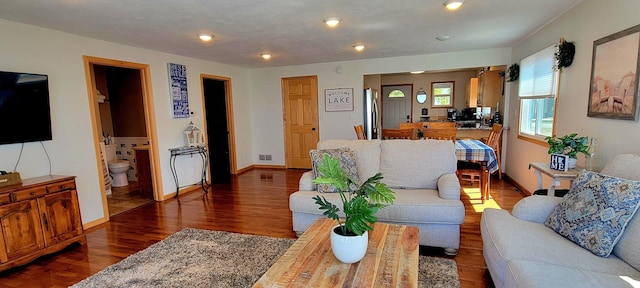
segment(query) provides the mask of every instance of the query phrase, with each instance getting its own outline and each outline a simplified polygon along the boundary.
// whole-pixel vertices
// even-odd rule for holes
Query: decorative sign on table
[[[173,118],[187,118],[190,116],[188,98],[187,88],[186,67],[185,65],[170,63],[168,63],[169,78],[170,86],[171,84],[170,90],[172,102],[173,114]]]
[[[353,88],[336,88],[334,89],[325,89],[325,111],[354,111],[353,100]]]
[[[568,155],[558,154],[551,154],[550,168],[554,170],[565,171],[569,170],[568,169],[568,165],[569,157]]]

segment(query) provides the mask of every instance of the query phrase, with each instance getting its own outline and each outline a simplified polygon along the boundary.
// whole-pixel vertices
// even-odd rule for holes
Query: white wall
[[[633,26],[640,24],[637,11],[640,11],[640,1],[634,0],[585,0],[572,9],[527,39],[514,46],[512,62],[518,62],[523,58],[555,43],[562,37],[569,41],[575,42],[576,52],[572,65],[564,70],[561,75],[559,95],[556,114],[557,118],[555,135],[577,133],[582,136],[596,137],[598,143],[597,152],[600,156],[600,169],[618,153],[633,153],[640,154],[640,124],[636,121],[616,120],[586,117],[591,72],[593,41]],[[511,97],[509,118],[513,124],[510,131],[505,134],[508,138],[509,146],[506,158],[506,173],[513,179],[531,192],[535,190],[537,182],[533,172],[527,169],[529,162],[541,162],[548,161],[547,147],[517,139],[518,112],[517,89],[518,82],[510,82]],[[577,165],[583,165],[584,158],[580,156]]]
[[[503,65],[507,65],[511,56],[510,48],[494,49],[400,57],[352,61],[256,69],[250,71],[252,85],[251,102],[253,145],[254,155],[250,155],[254,163],[266,163],[258,160],[258,154],[273,154],[273,161],[268,163],[275,165],[285,165],[282,108],[281,78],[287,77],[317,75],[318,79],[318,100],[320,129],[320,139],[355,139],[354,125],[362,124],[363,110],[362,104],[363,100],[364,75],[393,73],[422,70],[433,71]],[[354,88],[354,111],[334,112],[324,112],[324,90],[332,88]],[[336,66],[341,66],[344,71],[340,74],[335,72]]]
[[[169,148],[184,145],[182,131],[190,121],[203,128],[202,95],[199,82],[201,73],[232,77],[235,118],[237,162],[239,168],[251,165],[252,135],[241,131],[251,131],[251,121],[247,117],[250,105],[248,73],[246,69],[112,43],[38,27],[0,20],[0,33],[4,39],[0,48],[0,70],[47,74],[49,78],[53,140],[43,142],[52,161],[51,174],[77,175],[77,185],[83,224],[103,218],[103,207],[99,184],[100,173],[97,168],[96,153],[94,149],[89,100],[87,93],[83,63],[83,55],[147,64],[150,66],[152,89],[155,107],[155,116],[158,135],[157,144],[161,162],[162,188],[166,195],[176,190],[169,167]],[[167,63],[179,63],[187,66],[190,107],[195,113],[192,118],[174,120],[171,116]],[[38,142],[25,144],[18,169],[23,179],[50,174],[47,158]],[[20,144],[0,145],[0,170],[13,170],[21,148]],[[196,183],[199,179],[199,163],[184,159],[177,162],[181,183]]]

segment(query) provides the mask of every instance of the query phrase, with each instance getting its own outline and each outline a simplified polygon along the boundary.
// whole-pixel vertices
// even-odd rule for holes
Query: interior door
[[[316,148],[319,138],[317,80],[317,76],[308,76],[304,77],[282,78],[283,97],[285,148],[285,159],[287,168],[298,168],[311,169],[311,160],[309,155],[309,151]]]
[[[411,116],[412,94],[413,84],[407,84],[405,85],[386,85],[382,86],[382,128],[399,128],[399,123],[412,122]]]
[[[203,78],[202,80],[206,120],[206,129],[208,144],[210,179],[212,183],[229,183],[231,180],[231,168],[229,142],[230,136],[227,111],[226,98],[226,82],[222,80]]]

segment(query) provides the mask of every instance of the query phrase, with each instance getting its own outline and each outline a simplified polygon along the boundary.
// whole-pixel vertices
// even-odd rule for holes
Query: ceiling
[[[456,51],[508,47],[515,44],[583,0],[467,0],[458,11],[449,11],[443,8],[443,0],[293,0],[289,1],[279,0],[261,1],[247,0],[21,0],[0,2],[0,18],[122,44],[247,68],[269,67],[417,55]],[[322,21],[328,17],[339,17],[343,20],[336,28],[328,28]],[[215,39],[207,44],[197,39],[197,33],[212,33]],[[353,48],[357,43],[367,46],[363,52],[356,52]],[[271,60],[263,60],[259,55],[266,52],[273,54]],[[447,41],[437,41],[436,36],[451,36]]]

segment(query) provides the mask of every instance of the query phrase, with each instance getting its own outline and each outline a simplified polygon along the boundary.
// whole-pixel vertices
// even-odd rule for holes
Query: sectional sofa
[[[444,252],[455,256],[459,248],[460,240],[460,226],[464,220],[465,213],[464,206],[460,198],[460,184],[455,174],[457,161],[455,154],[455,147],[452,141],[438,140],[327,140],[317,143],[317,150],[348,148],[354,152],[357,171],[360,180],[363,181],[379,172],[384,176],[383,182],[395,192],[396,200],[393,204],[379,211],[376,215],[381,222],[415,226],[419,228],[420,245],[446,248]],[[290,195],[289,204],[293,220],[293,230],[300,235],[319,217],[325,217],[312,197],[320,194],[333,203],[340,206],[339,193],[320,193],[312,182],[315,177],[312,170],[303,174],[299,181],[299,191]]]

